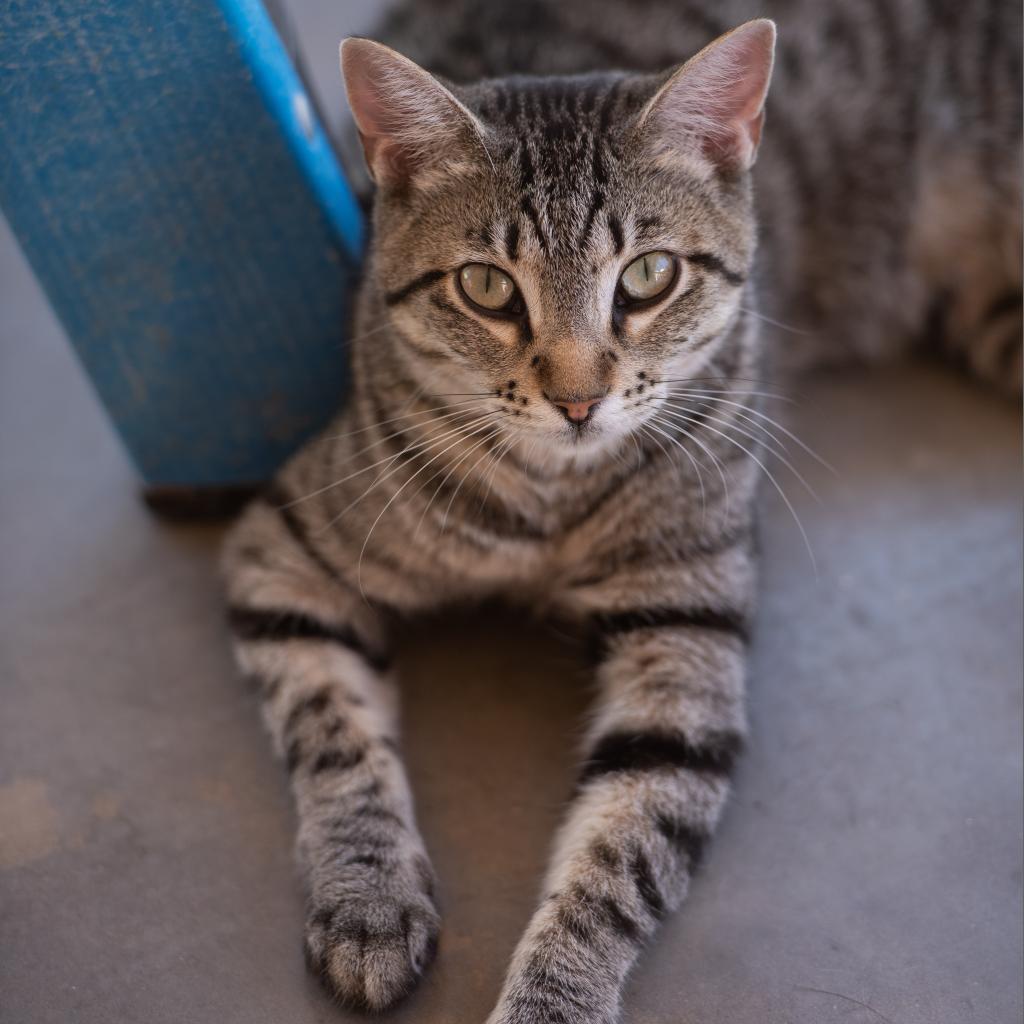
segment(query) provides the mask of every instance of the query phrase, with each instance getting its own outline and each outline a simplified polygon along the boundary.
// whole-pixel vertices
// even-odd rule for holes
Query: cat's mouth
[[[583,421],[567,423],[557,435],[557,443],[562,447],[577,455],[584,453],[594,453],[613,443],[613,432],[609,430],[609,424],[600,422],[600,418],[592,416]]]
[[[583,429],[572,432],[565,442],[570,451],[577,455],[598,456],[608,451],[616,446],[616,440],[609,432],[593,427]]]
[[[598,431],[593,422],[592,417],[580,422],[570,422],[567,427],[567,432],[571,443],[575,444],[579,444],[584,437],[589,437],[597,433]]]

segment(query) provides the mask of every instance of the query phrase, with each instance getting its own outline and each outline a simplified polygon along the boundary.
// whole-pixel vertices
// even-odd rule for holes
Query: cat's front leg
[[[433,873],[415,824],[410,791],[397,746],[397,707],[382,614],[317,551],[318,538],[304,527],[301,508],[280,508],[278,498],[255,503],[229,540],[225,554],[230,620],[238,661],[260,689],[264,719],[288,771],[298,816],[298,853],[310,887],[305,947],[309,963],[347,1003],[379,1011],[407,993],[432,957],[440,924],[433,897]]]
[[[558,839],[540,905],[518,947],[498,1005],[488,1024],[610,1024],[618,1018],[621,987],[643,944],[663,915],[680,904],[727,797],[730,773],[744,734],[743,690],[746,628],[753,576],[745,543],[737,540],[727,551],[703,557],[674,573],[670,566],[632,576],[650,581],[646,589],[610,579],[574,599],[589,604],[591,621],[600,638],[599,703],[586,742],[578,787]]]

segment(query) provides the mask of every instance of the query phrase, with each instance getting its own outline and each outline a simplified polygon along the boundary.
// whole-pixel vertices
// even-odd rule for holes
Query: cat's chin
[[[628,441],[630,431],[590,427],[579,431],[571,431],[524,433],[521,439],[521,447],[524,453],[531,452],[536,455],[543,451],[545,460],[563,465],[584,467],[615,458]]]

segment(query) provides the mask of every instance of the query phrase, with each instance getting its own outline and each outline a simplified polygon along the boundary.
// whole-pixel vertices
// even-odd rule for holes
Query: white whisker
[[[434,436],[408,446],[394,455],[385,457],[345,476],[292,501],[281,507],[287,508],[311,499],[385,463],[392,463],[402,457],[439,439]],[[355,454],[361,454],[376,446],[376,443]],[[441,439],[460,429],[456,427],[451,432],[442,435]],[[449,417],[438,417],[434,422],[438,422]],[[472,411],[467,410],[459,415],[461,416]],[[348,461],[356,456],[352,456]]]
[[[629,438],[633,443],[637,459],[636,466],[638,470],[643,463],[643,454],[639,444],[634,433],[629,433]]]
[[[447,523],[450,513],[461,487],[472,474],[480,463],[484,461],[493,454],[490,448],[486,447],[486,442],[490,440],[493,434],[484,439],[485,450],[474,462],[463,475],[454,490],[445,509],[440,529],[441,534],[445,532],[447,527]],[[479,443],[474,449],[480,447]]]
[[[808,455],[831,473],[838,475],[838,471],[783,424],[759,410],[738,402],[716,397],[707,396],[709,400],[717,403],[732,406],[741,411],[737,414],[746,419],[756,417],[769,423],[774,427],[782,432],[801,448]],[[698,397],[705,397],[704,393],[696,391],[687,390],[682,393]],[[669,394],[676,394],[681,392],[672,389]]]
[[[417,416],[429,415],[435,412],[442,412],[447,409],[454,409],[479,403],[482,399],[476,399],[458,403],[452,403],[412,412],[407,412],[391,418],[375,422],[358,429],[334,435],[328,435],[315,439],[319,443],[341,440],[395,422]]]
[[[475,444],[462,455],[447,471],[444,477],[435,489],[421,515],[413,536],[417,536],[426,516],[438,495],[457,468],[475,451],[479,444]],[[414,497],[418,494],[444,471],[443,467],[432,476],[415,492]],[[483,443],[495,435],[493,433],[484,436]]]
[[[666,426],[681,433],[695,443],[709,458],[717,471],[723,486],[724,499],[727,511],[731,508],[731,500],[729,486],[725,466],[713,450],[706,445],[694,434],[678,423],[673,423],[663,420]],[[654,419],[659,419],[661,413],[657,414]]]
[[[732,395],[740,397],[745,396],[752,396],[769,398],[795,405],[795,401],[791,397],[773,392],[754,390],[720,389],[706,388],[692,389],[670,388],[669,390],[674,392],[681,391],[691,391],[709,395]],[[664,385],[674,383],[693,383],[693,378],[666,379],[653,380],[652,383]]]
[[[489,428],[491,424],[486,422],[468,435],[460,436],[431,459],[400,486],[386,503],[372,523],[361,548],[359,557],[357,561],[357,583],[361,593],[365,597],[361,582],[361,564],[373,532],[383,516],[408,485],[436,461],[453,448],[460,444],[469,437]]]
[[[754,434],[732,421],[713,416],[705,412],[700,412],[700,419],[695,416],[682,416],[684,420],[698,426],[705,422],[714,422],[731,429],[760,445],[790,471],[813,498],[820,502],[817,494],[800,472],[785,455],[785,447],[781,445],[767,429],[759,424],[755,424],[761,430],[782,447],[783,451],[778,451],[762,437]],[[665,403],[675,409],[681,409],[687,413],[696,414],[699,410]],[[678,411],[666,415],[679,416]]]
[[[343,463],[345,464],[385,442],[420,428],[427,428],[436,423],[472,414],[477,409],[487,403],[483,400],[476,400],[471,403],[467,403],[467,407],[455,410],[451,412],[431,417],[431,419],[420,423],[411,423],[384,435],[363,448],[347,455]]]
[[[660,434],[676,446],[687,456],[694,468],[700,489],[702,506],[702,519],[706,512],[706,494],[705,487],[699,465],[696,460],[693,454],[674,437],[667,432],[662,430],[653,420],[647,422],[646,426]]]
[[[759,466],[780,496],[792,516],[807,549],[814,572],[817,574],[817,563],[809,539],[801,521],[787,495],[773,474],[757,456],[734,438],[716,428],[704,423],[704,428],[718,435],[741,450]]]
[[[392,325],[390,321],[387,321],[357,336],[345,339],[345,344],[350,345],[357,344],[363,340],[391,327]]]
[[[487,488],[478,506],[478,508],[481,512],[490,494],[494,484],[501,461],[509,452],[513,448],[516,441],[515,437],[509,437],[498,455],[494,456],[494,462],[488,471],[488,475],[485,479],[487,483]]]
[[[540,439],[538,438],[534,438],[526,455],[523,462],[524,468],[524,473],[528,473],[532,456]]]
[[[463,435],[471,428],[493,417],[495,413],[489,413],[460,426],[444,432],[439,436],[432,437],[422,442],[410,446],[388,459],[384,459],[373,465],[378,465],[382,462],[399,463],[385,468],[361,495],[343,509],[317,532],[324,533],[339,519],[349,511],[379,485],[401,470],[404,464],[400,462],[403,457],[418,449],[422,449],[432,444],[439,443],[456,436]],[[351,475],[358,476],[359,472]]]
[[[742,312],[768,323],[774,326],[799,336],[813,336],[815,332],[780,322],[756,311],[745,307],[739,307]]]

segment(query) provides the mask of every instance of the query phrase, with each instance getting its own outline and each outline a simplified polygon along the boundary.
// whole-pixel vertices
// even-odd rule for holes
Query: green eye
[[[652,299],[666,291],[675,280],[677,269],[676,259],[670,254],[662,251],[656,251],[640,257],[628,265],[621,275],[619,283],[621,291],[628,300],[640,302]]]
[[[461,268],[458,277],[462,292],[472,303],[486,311],[493,312],[511,312],[518,295],[514,281],[506,274],[492,265],[480,263],[470,263]]]

